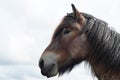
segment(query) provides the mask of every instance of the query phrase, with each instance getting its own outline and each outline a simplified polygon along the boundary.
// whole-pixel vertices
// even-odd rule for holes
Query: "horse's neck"
[[[94,25],[92,24],[87,24],[87,28],[84,29],[87,29],[85,33],[91,46],[91,50],[89,55],[88,53],[87,59],[90,64],[95,75],[96,76],[100,79],[98,80],[120,80],[120,34],[119,34],[115,31],[109,28],[107,23],[101,20],[95,18],[95,21],[91,21],[88,18],[88,22],[90,21],[90,23],[94,23]],[[87,17],[87,14],[86,15]]]
[[[94,64],[94,65],[90,63],[92,70],[93,74],[99,79],[97,80],[120,80],[120,73],[114,74],[116,73],[105,72],[105,71],[102,65]]]

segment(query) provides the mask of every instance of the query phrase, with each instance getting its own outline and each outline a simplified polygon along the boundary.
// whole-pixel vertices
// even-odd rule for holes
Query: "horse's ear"
[[[80,14],[78,10],[76,8],[74,4],[71,4],[73,12],[75,18],[78,18]]]
[[[71,4],[73,12],[75,18],[79,20],[78,21],[82,24],[84,20],[84,16],[83,18],[82,14],[80,14],[80,13],[76,8],[74,4]]]

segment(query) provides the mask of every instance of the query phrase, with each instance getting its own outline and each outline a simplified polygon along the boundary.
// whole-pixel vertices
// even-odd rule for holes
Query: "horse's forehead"
[[[60,27],[65,27],[70,26],[73,22],[74,24],[74,20],[70,19],[72,20],[68,20],[64,19],[60,25]]]
[[[56,29],[55,33],[54,31],[55,34],[59,32],[64,28],[70,28],[74,22],[73,20],[63,20],[58,26]]]

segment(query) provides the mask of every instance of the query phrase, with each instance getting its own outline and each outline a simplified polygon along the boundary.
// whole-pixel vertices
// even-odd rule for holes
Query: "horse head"
[[[68,14],[66,15],[58,26],[54,33],[51,43],[50,43],[41,56],[39,63],[39,65],[41,69],[41,73],[46,76],[49,77],[50,77],[54,76],[58,74],[61,75],[65,72],[67,71],[71,71],[75,65],[81,62],[86,59],[87,55],[89,51],[89,46],[86,35],[84,34],[82,30],[85,24],[85,17],[77,10],[73,4],[72,3],[72,7],[73,13]]]

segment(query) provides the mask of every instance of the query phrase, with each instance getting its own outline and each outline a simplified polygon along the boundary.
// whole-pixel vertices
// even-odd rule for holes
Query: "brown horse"
[[[67,71],[71,71],[75,65],[84,61],[88,64],[89,64],[92,70],[92,73],[100,80],[120,80],[120,34],[108,27],[107,23],[88,14],[79,12],[72,3],[72,7],[73,13],[68,14],[63,18],[62,22],[58,25],[57,29],[56,29],[51,42],[47,48],[46,48],[41,57],[39,62],[39,66],[41,69],[41,73],[46,76],[48,77],[52,77],[57,75],[57,74],[61,75],[65,72]]]

